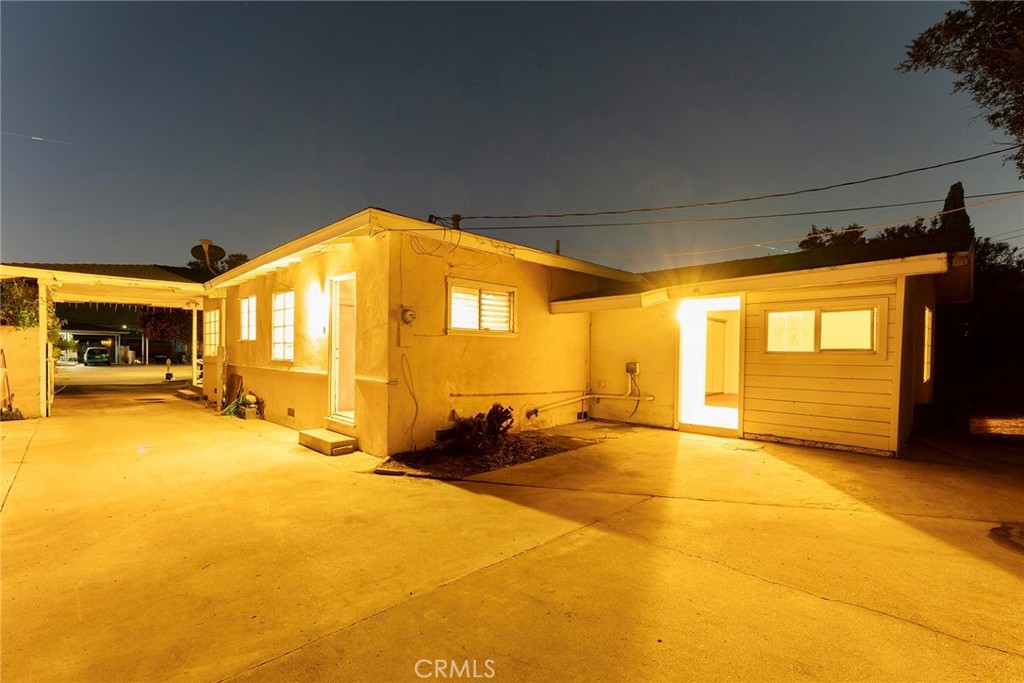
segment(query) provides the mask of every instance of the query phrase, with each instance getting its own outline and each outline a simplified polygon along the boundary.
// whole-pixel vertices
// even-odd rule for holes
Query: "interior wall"
[[[676,424],[679,324],[675,314],[677,302],[665,302],[648,308],[598,311],[591,314],[591,356],[590,387],[596,393],[626,394],[629,386],[624,364],[628,362],[640,362],[640,370],[637,380],[643,394],[655,396],[653,401],[641,401],[638,406],[635,401],[611,400],[591,401],[590,410],[591,417],[655,426],[674,428]]]
[[[388,454],[432,445],[436,430],[450,428],[452,411],[461,417],[487,411],[495,402],[514,407],[514,430],[532,429],[575,421],[579,403],[546,410],[533,417],[525,416],[531,409],[584,393],[589,377],[589,313],[551,315],[549,300],[595,289],[597,278],[520,261],[509,256],[476,252],[449,243],[422,237],[396,236],[391,247],[391,304],[388,310],[390,361],[388,376],[395,383],[390,392]],[[516,322],[514,335],[447,331],[449,277],[516,288],[514,297]],[[416,321],[406,325],[399,320],[403,306],[416,312]]]
[[[725,321],[725,364],[724,393],[729,394],[739,393],[740,361],[739,353],[740,343],[740,310],[716,310],[708,312],[708,316],[720,319]]]

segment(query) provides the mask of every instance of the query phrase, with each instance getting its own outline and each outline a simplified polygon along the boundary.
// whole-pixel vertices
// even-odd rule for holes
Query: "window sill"
[[[494,338],[517,338],[519,333],[513,332],[506,332],[486,330],[456,329],[449,329],[445,332],[449,336],[489,337]]]

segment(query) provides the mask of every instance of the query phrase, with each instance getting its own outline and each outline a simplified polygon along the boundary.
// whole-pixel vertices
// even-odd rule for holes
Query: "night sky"
[[[897,73],[906,44],[955,5],[950,3],[400,4],[2,3],[2,253],[3,262],[106,262],[184,264],[196,239],[207,236],[230,252],[260,253],[371,205],[415,217],[591,211],[709,201],[843,182],[993,151],[1008,137],[988,127],[967,95],[951,93],[951,73]],[[933,204],[882,210],[725,223],[483,233],[552,251],[556,237],[567,254],[687,252],[803,235],[813,223],[821,225],[873,224],[940,210],[949,185],[962,180],[968,195],[1022,189],[1015,168],[996,157],[837,191],[708,209],[627,216],[605,220],[638,221],[776,213],[935,199]],[[1024,199],[969,210],[980,236],[995,236],[1024,228]],[[644,258],[586,256],[591,260],[632,270],[773,253],[752,247],[703,257]]]

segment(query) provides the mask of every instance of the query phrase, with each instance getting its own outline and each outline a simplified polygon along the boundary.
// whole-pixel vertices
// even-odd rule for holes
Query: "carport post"
[[[191,382],[194,387],[198,381],[197,362],[197,310],[194,306],[191,311],[192,315],[191,344],[191,367],[192,377]]]
[[[49,369],[48,356],[48,302],[49,292],[43,281],[37,280],[38,296],[39,352],[39,415],[43,417],[49,417],[49,382],[48,373]]]

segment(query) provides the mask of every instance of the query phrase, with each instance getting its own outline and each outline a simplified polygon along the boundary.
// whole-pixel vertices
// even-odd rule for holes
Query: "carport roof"
[[[195,282],[202,283],[211,278],[207,274],[187,267],[150,264],[63,264],[41,263],[12,263],[7,266],[59,272],[68,272],[150,280],[164,280],[174,282]]]
[[[15,264],[0,264],[0,278],[25,277],[35,279],[47,285],[52,300],[59,302],[87,302],[128,304],[178,308],[198,308],[205,292],[202,282],[203,274],[183,267],[140,264],[64,264],[19,263]]]

